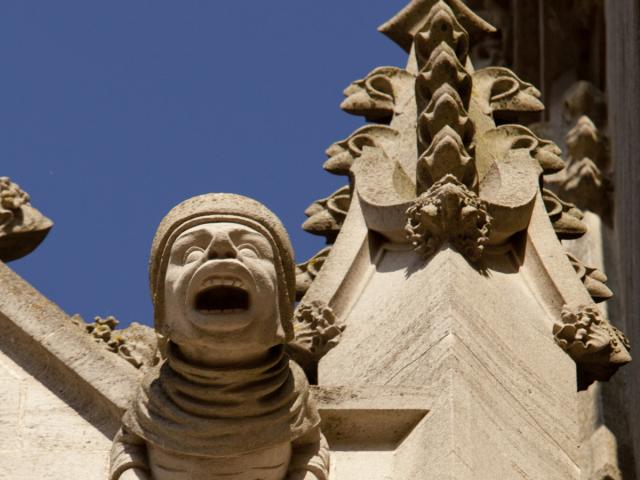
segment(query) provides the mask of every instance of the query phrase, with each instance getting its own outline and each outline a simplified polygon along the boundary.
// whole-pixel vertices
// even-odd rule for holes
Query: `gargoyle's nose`
[[[237,250],[226,233],[218,233],[212,240],[207,250],[208,259],[233,259],[237,258]]]

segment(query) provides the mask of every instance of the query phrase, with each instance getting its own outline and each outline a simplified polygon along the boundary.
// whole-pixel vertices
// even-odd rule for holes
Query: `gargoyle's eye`
[[[258,249],[254,246],[250,244],[243,244],[238,247],[238,254],[244,257],[255,258],[259,258],[260,256]]]
[[[185,265],[199,260],[203,257],[204,253],[204,252],[201,248],[195,247],[190,247],[185,253],[183,262]]]

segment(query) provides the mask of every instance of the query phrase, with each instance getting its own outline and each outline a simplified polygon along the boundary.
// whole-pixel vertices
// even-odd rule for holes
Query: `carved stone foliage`
[[[393,118],[394,114],[398,113],[408,98],[411,98],[414,78],[410,73],[403,69],[395,67],[379,67],[370,72],[365,78],[356,81],[344,90],[345,100],[341,103],[341,108],[348,113],[365,117],[369,121],[388,124]]]
[[[149,367],[156,363],[158,359],[157,354],[156,336],[153,329],[135,322],[125,329],[117,329],[119,322],[115,317],[109,316],[105,318],[96,316],[93,323],[86,324],[80,316],[76,315],[72,319],[74,323],[82,328],[95,339],[97,343],[104,344],[108,350],[122,357],[136,368]]]
[[[417,252],[426,258],[431,257],[447,240],[472,261],[478,261],[481,256],[488,239],[491,218],[486,210],[486,204],[452,175],[448,175],[436,183],[426,192],[420,196],[407,212],[407,221],[406,228],[409,238]]]
[[[53,225],[51,221],[30,205],[30,196],[7,177],[0,177],[0,260],[5,262],[18,259],[32,252],[44,239]]]
[[[292,359],[296,361],[304,370],[311,383],[318,383],[318,363],[330,350],[337,346],[345,329],[345,325],[337,318],[333,311],[324,301],[303,302],[298,305],[294,318],[294,340],[287,345],[287,350]]]
[[[562,313],[562,323],[557,323],[553,328],[553,332],[556,343],[572,357],[578,365],[581,373],[580,381],[583,387],[597,380],[606,381],[622,366],[631,361],[629,341],[622,332],[609,323],[597,306],[593,305],[586,305],[575,307],[566,306]]]
[[[473,87],[477,95],[474,95],[481,104],[482,111],[486,114],[495,114],[499,112],[527,111],[536,112],[543,110],[544,106],[540,100],[541,92],[531,84],[523,81],[511,70],[501,67],[489,67],[473,72]]]
[[[331,251],[331,247],[325,247],[307,261],[296,266],[296,300],[300,301],[304,296],[322,268]]]
[[[337,345],[344,330],[345,326],[339,322],[332,310],[329,306],[319,301],[315,301],[310,303],[301,303],[297,308],[294,320],[294,329],[295,337],[293,343],[302,349],[308,352],[312,359],[316,362]]]
[[[349,186],[343,186],[327,198],[316,201],[307,208],[305,215],[309,218],[304,223],[302,228],[309,233],[326,237],[328,243],[333,243],[339,232],[346,217],[351,201],[351,190]]]
[[[587,232],[587,227],[582,220],[584,215],[574,204],[564,201],[551,191],[547,189],[543,189],[542,193],[544,202],[551,222],[559,239],[574,239],[579,238]]]
[[[606,285],[608,278],[602,271],[594,267],[588,266],[568,252],[567,255],[578,276],[582,281],[595,303],[600,302],[613,298],[613,293]]]
[[[325,170],[336,175],[349,175],[351,167],[356,159],[360,157],[365,147],[383,147],[390,142],[397,136],[397,132],[393,129],[382,125],[368,125],[357,130],[346,139],[335,143],[326,150],[326,154],[328,158],[324,165]]]
[[[445,177],[451,176],[466,189],[464,196],[485,207],[488,239],[482,239],[483,245],[499,245],[527,227],[538,190],[539,176],[557,173],[565,167],[559,147],[554,143],[540,138],[521,125],[495,125],[515,112],[537,112],[543,109],[538,90],[506,68],[492,67],[475,70],[470,66],[469,52],[474,37],[496,31],[459,1],[415,0],[380,29],[411,53],[407,68],[383,67],[375,69],[364,78],[353,83],[345,90],[344,110],[387,125],[368,125],[359,129],[348,138],[333,145],[327,150],[328,159],[324,166],[329,172],[352,177],[369,228],[396,242],[404,228],[402,216],[416,199]],[[551,205],[554,225],[562,238],[576,237],[585,232],[579,213],[547,196],[544,200]],[[315,205],[304,228],[315,233],[322,231],[336,232],[334,216]],[[483,248],[461,249],[477,260]],[[450,220],[431,218],[431,223],[445,224]],[[458,237],[458,233],[442,237],[444,242]]]
[[[350,205],[352,196],[350,186],[346,186],[339,189],[327,198],[316,201],[308,207],[304,214],[309,218],[303,223],[303,229],[309,233],[326,237],[327,244],[332,244],[340,232]],[[296,266],[296,300],[301,300],[318,274],[332,249],[328,247],[321,250],[307,261]]]

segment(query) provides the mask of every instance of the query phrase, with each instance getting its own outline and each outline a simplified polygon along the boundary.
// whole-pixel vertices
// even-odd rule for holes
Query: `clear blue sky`
[[[322,169],[325,147],[347,136],[364,121],[339,111],[343,88],[378,65],[404,65],[406,57],[400,49],[375,29],[407,3],[403,0],[257,0],[235,1],[193,0],[4,0],[0,6],[0,56],[2,67],[0,95],[0,175],[9,176],[31,194],[33,205],[56,222],[47,240],[29,256],[9,265],[68,313],[80,313],[87,321],[98,315],[114,314],[122,323],[151,321],[151,310],[147,280],[148,250],[158,222],[171,207],[187,197],[206,192],[228,191],[248,195],[265,203],[281,217],[292,237],[298,261],[305,260],[322,246],[323,240],[301,231],[306,205],[343,185],[347,179],[330,175]]]

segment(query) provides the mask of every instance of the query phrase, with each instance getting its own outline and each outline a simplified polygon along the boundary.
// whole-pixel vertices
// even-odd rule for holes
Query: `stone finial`
[[[7,177],[0,177],[0,260],[7,262],[21,258],[32,252],[45,238],[53,225],[51,221],[30,205],[30,196]]]
[[[432,11],[433,7],[439,4],[444,4],[452,9],[456,17],[464,28],[473,35],[480,33],[490,33],[495,32],[495,28],[478,16],[465,4],[463,0],[412,0],[407,6],[391,19],[380,27],[379,30],[393,40],[407,52],[411,50],[412,44],[415,36],[423,27],[425,17]]]
[[[434,5],[427,15],[424,26],[415,36],[415,50],[419,71],[416,81],[416,100],[418,107],[418,149],[421,156],[418,161],[417,180],[417,193],[423,193],[433,184],[448,174],[452,174],[469,187],[475,187],[476,177],[474,158],[469,154],[474,131],[474,127],[467,110],[472,90],[472,80],[464,65],[469,50],[469,38],[467,32],[458,21],[454,13],[445,2],[441,1]]]
[[[553,332],[556,343],[572,357],[579,366],[581,374],[579,380],[583,389],[595,380],[606,381],[622,366],[631,361],[629,341],[622,332],[609,323],[597,306],[593,305],[583,305],[576,307],[566,306],[562,312],[562,323],[556,323],[553,328]]]
[[[293,254],[286,231],[278,219],[261,204],[245,197],[227,194],[210,194],[187,200],[172,210],[158,228],[152,249],[150,275],[156,331],[163,339],[163,361],[147,371],[136,399],[123,418],[122,427],[113,442],[110,479],[115,480],[143,479],[166,480],[177,478],[205,479],[224,478],[280,480],[328,480],[329,449],[320,430],[320,417],[310,394],[308,380],[300,367],[289,359],[283,345],[293,337],[291,318],[295,289]]]

